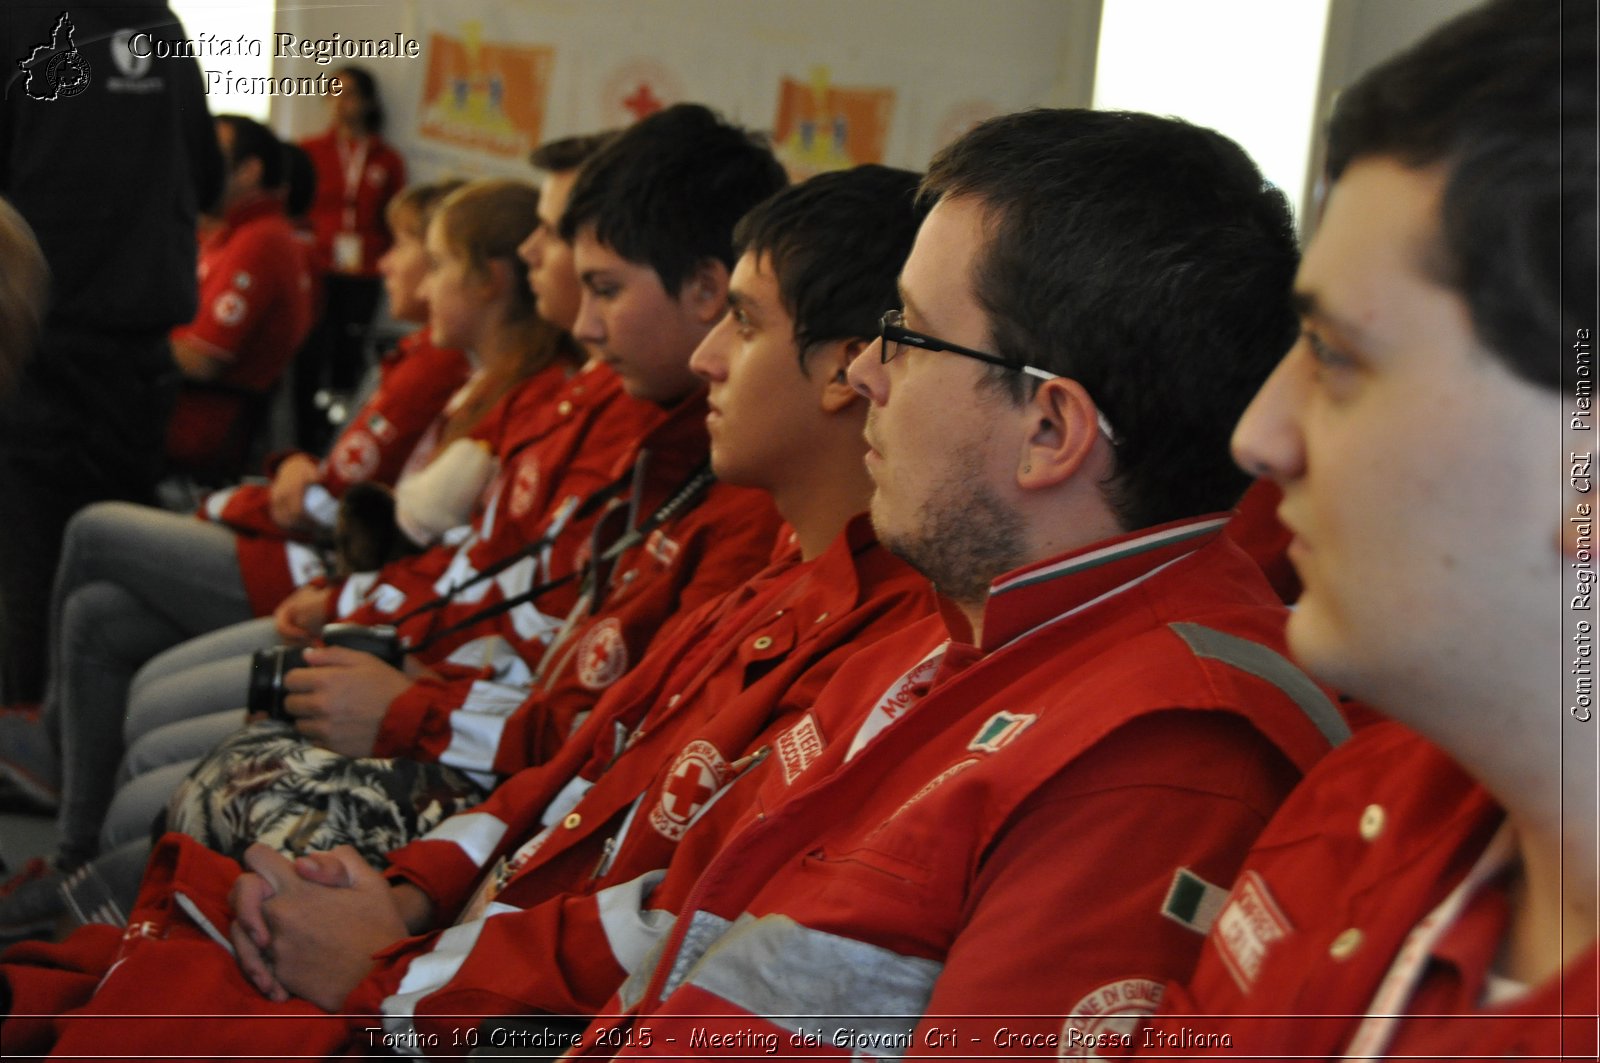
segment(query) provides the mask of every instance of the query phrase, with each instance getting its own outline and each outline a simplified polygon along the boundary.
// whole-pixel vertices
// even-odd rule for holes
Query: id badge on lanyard
[[[363,243],[361,235],[356,231],[357,221],[356,205],[369,151],[369,141],[364,138],[354,148],[341,139],[338,143],[340,160],[343,172],[343,208],[341,231],[335,235],[332,247],[334,267],[341,272],[357,272],[363,267]]]

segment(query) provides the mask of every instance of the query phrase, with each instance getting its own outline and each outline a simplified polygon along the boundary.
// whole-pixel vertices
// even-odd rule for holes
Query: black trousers
[[[0,702],[34,702],[42,696],[47,666],[47,629],[50,592],[66,522],[77,510],[92,502],[111,499],[153,503],[155,484],[163,473],[165,432],[180,378],[165,335],[133,336],[47,329],[32,360],[25,368],[15,393],[0,401]]]

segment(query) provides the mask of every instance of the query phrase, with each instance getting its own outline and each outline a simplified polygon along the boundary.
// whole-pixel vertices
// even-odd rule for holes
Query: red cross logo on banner
[[[638,119],[644,118],[662,109],[663,103],[653,92],[649,84],[641,81],[632,93],[623,99],[623,106]]]

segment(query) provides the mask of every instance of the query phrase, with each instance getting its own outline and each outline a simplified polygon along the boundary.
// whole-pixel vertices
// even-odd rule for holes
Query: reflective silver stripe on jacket
[[[1335,747],[1350,737],[1350,729],[1333,703],[1299,667],[1267,646],[1244,638],[1191,622],[1177,622],[1168,625],[1189,647],[1197,657],[1220,661],[1275,686],[1294,702],[1331,744]]]
[[[492,902],[486,909],[482,918],[453,926],[439,935],[428,952],[413,959],[394,994],[384,999],[381,1005],[383,1029],[397,1037],[398,1051],[420,1055],[423,1038],[413,1038],[415,1009],[422,999],[445,986],[456,976],[477,943],[487,921],[495,916],[520,912],[520,908]]]
[[[448,842],[457,845],[477,869],[483,869],[508,829],[506,824],[497,817],[487,813],[469,811],[449,817],[425,836],[423,840]]]
[[[675,917],[668,911],[647,909],[648,897],[666,876],[665,870],[653,870],[633,880],[606,888],[595,895],[598,918],[608,945],[618,966],[629,973],[633,972],[672,928]]]
[[[898,954],[888,948],[802,926],[785,915],[741,916],[731,924],[702,912],[696,913],[661,995],[668,996],[681,984],[689,984],[789,1031],[815,1025],[821,1016],[832,1026],[853,1032],[848,1042],[861,1053],[884,1057],[899,1057],[944,967],[940,961]]]
[[[682,973],[698,959],[710,944],[732,925],[730,920],[700,910],[691,917],[673,967],[666,981],[666,988],[661,995],[664,999],[682,980]],[[644,957],[618,990],[619,998],[625,1009],[632,1011],[641,1000],[660,963],[666,940],[665,936]]]

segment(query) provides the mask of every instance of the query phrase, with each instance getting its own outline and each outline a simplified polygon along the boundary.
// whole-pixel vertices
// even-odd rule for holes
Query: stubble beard
[[[963,606],[980,608],[994,579],[1022,565],[1026,558],[1022,519],[984,481],[976,455],[966,455],[928,495],[910,528],[885,530],[876,493],[873,504],[873,521],[883,545],[930,580],[939,593]]]

